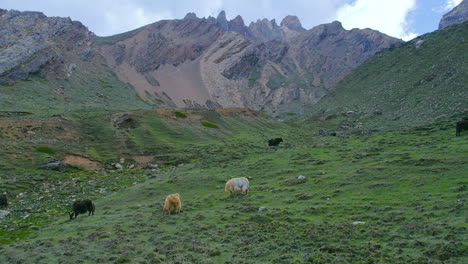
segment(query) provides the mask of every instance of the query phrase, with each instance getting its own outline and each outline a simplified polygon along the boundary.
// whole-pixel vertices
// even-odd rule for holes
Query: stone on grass
[[[11,213],[9,211],[5,210],[0,210],[0,219],[2,219],[9,215]]]
[[[356,225],[362,225],[366,224],[366,222],[358,221],[356,221],[351,224]]]

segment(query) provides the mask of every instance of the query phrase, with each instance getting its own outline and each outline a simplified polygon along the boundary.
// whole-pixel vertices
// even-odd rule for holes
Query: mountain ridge
[[[6,110],[16,110],[29,111],[33,98],[26,99],[28,91],[34,87],[35,92],[60,102],[54,106],[36,104],[41,107],[59,110],[67,105],[74,109],[86,106],[90,100],[97,106],[105,101],[105,107],[131,109],[137,105],[141,108],[157,107],[208,108],[235,107],[246,107],[272,114],[301,113],[305,105],[316,103],[350,73],[375,54],[383,50],[401,45],[402,41],[370,29],[358,29],[346,30],[337,21],[305,30],[296,16],[286,16],[278,26],[275,20],[258,20],[247,27],[240,15],[228,21],[223,10],[217,17],[199,18],[193,13],[189,13],[182,19],[164,20],[127,32],[107,37],[97,37],[79,22],[64,18],[49,18],[38,12],[0,11],[1,33],[0,44],[0,83],[9,88],[3,96],[9,99],[0,105]],[[125,93],[129,104],[110,106],[118,101],[118,93]],[[76,100],[79,89],[84,89],[83,96]],[[111,96],[107,95],[110,87],[117,87]],[[25,30],[29,24],[33,25],[32,30]]]
[[[315,102],[345,76],[366,59],[382,49],[397,45],[402,42],[372,30],[344,30],[340,23],[336,22],[299,33],[289,41],[271,40],[264,42],[249,38],[238,32],[231,30],[226,31],[222,28],[230,28],[235,20],[227,21],[222,11],[215,22],[211,19],[200,19],[188,14],[185,19],[163,21],[147,26],[136,34],[125,39],[120,39],[118,43],[100,45],[101,52],[111,67],[123,81],[141,89],[139,95],[146,100],[153,101],[152,97],[178,107],[247,107],[275,112],[280,106],[290,105],[291,101]],[[304,49],[308,42],[321,43],[323,47],[331,47],[324,56],[312,49]],[[339,47],[342,53],[349,53],[343,61],[334,56],[333,47]],[[310,60],[316,61],[317,66],[326,65],[314,73],[314,81],[309,76],[312,72]],[[296,19],[291,17],[291,27],[297,26]],[[168,75],[172,72],[178,75],[169,80]],[[151,51],[156,49],[162,52],[152,55]],[[179,98],[184,90],[187,98]],[[237,18],[239,25],[244,25],[240,18]],[[317,32],[318,28],[322,30],[320,34],[308,33]],[[198,91],[190,96],[191,91]],[[122,58],[127,61],[122,64]],[[131,46],[137,42],[138,46]],[[339,74],[333,75],[336,70]]]

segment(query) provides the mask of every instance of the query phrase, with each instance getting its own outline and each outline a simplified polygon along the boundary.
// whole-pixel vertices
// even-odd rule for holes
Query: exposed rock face
[[[272,40],[285,41],[289,40],[296,36],[300,33],[306,31],[302,26],[297,16],[288,16],[283,19],[279,27],[274,19],[270,20],[266,19],[260,19],[255,22],[250,23],[248,27],[244,24],[242,17],[238,16],[228,22],[225,11],[221,11],[217,18],[209,17],[207,20],[215,24],[224,31],[234,31],[250,39],[263,42]]]
[[[453,25],[462,23],[468,20],[468,2],[467,0],[463,0],[460,4],[448,13],[444,15],[439,24],[439,29],[440,29]]]
[[[244,36],[248,36],[249,32],[248,33],[248,29],[245,25],[243,20],[241,16],[237,15],[234,19],[229,21],[228,23],[229,27],[229,30],[232,31],[237,32]]]
[[[199,19],[196,15],[195,13],[191,12],[192,13],[187,13],[185,17],[183,18],[186,20],[195,19]]]
[[[302,32],[306,31],[302,26],[297,16],[293,16],[289,15],[283,19],[281,23],[280,22],[281,27],[285,27],[291,30],[298,32]]]
[[[399,39],[392,38],[379,32],[368,29],[354,29],[349,31],[344,29],[340,22],[336,21],[329,24],[320,25],[302,34],[295,39],[292,46],[297,56],[297,61],[301,69],[313,76],[312,86],[321,86],[328,90],[333,87],[354,69],[370,57],[385,47],[387,48],[401,43]]]
[[[221,11],[219,15],[218,15],[216,19],[217,23],[217,24],[222,30],[227,31],[229,30],[229,27],[228,22],[226,18],[226,14],[224,10],[222,11]]]
[[[184,19],[161,21],[130,32],[98,39],[80,23],[66,18],[48,18],[41,13],[0,10],[0,82],[13,82],[34,73],[70,76],[75,72],[90,69],[89,73],[102,76],[112,70],[121,81],[136,91],[140,98],[151,104],[166,107],[197,108],[246,107],[267,112],[280,111],[299,111],[303,103],[315,103],[349,73],[376,52],[402,42],[373,30],[344,30],[339,22],[321,25],[307,31],[303,29],[297,17],[287,16],[279,27],[274,20],[260,20],[246,27],[240,15],[228,22],[225,12],[221,12],[217,18],[197,18],[194,13],[189,13]]]
[[[257,20],[256,22],[252,22],[249,26],[250,33],[249,36],[252,39],[257,40],[263,42],[273,40],[285,40],[285,34],[277,24],[275,20],[271,20],[263,19],[261,20]]]
[[[219,27],[203,19],[182,19],[184,20],[161,21],[147,26],[136,34],[128,38],[111,45],[102,45],[101,52],[122,81],[129,84],[136,90],[140,97],[150,102],[155,101],[161,101],[170,107],[204,107],[215,105],[209,95],[200,76],[199,70],[200,58],[206,50],[210,46],[224,33]]]
[[[302,26],[297,16],[286,16],[282,21],[280,25],[283,32],[284,32],[286,40],[290,40],[296,37],[301,33],[306,31]]]
[[[246,28],[241,16],[227,22],[223,11],[213,23],[215,18],[162,21],[148,26],[135,35],[111,45],[101,46],[101,52],[122,81],[131,84],[143,99],[150,101],[157,98],[174,107],[191,108],[248,107],[269,112],[278,109],[290,109],[290,105],[316,102],[344,77],[368,58],[380,50],[402,42],[373,30],[344,30],[339,22],[319,26],[305,32],[296,17],[287,17],[279,27],[274,21],[262,20]]]
[[[12,83],[27,76],[32,73],[37,73],[41,74],[46,70],[56,67],[63,62],[63,58],[67,52],[73,49],[84,49],[91,44],[91,37],[94,35],[84,26],[79,22],[66,18],[60,18],[56,17],[50,18],[39,12],[25,12],[0,10],[0,83]],[[88,58],[92,55],[92,51],[83,53],[83,58]]]

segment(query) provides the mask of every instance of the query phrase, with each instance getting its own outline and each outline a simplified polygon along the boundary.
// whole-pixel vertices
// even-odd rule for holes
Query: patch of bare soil
[[[100,169],[100,166],[98,162],[82,156],[76,155],[66,155],[64,159],[63,160],[64,163],[83,168],[83,169],[88,171],[92,171]]]
[[[0,139],[14,141],[26,141],[36,143],[47,141],[47,142],[62,141],[74,141],[79,140],[80,136],[78,127],[73,123],[71,121],[60,118],[37,119],[25,118],[20,118],[18,119],[12,119],[0,120]]]
[[[142,168],[146,166],[148,165],[146,164],[153,162],[154,158],[154,156],[132,156],[131,159],[133,159],[137,164],[136,163],[136,168]]]

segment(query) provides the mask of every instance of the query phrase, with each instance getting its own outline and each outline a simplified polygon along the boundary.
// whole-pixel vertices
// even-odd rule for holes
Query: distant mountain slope
[[[338,82],[364,61],[380,50],[400,44],[401,41],[372,30],[344,30],[339,22],[322,25],[304,32],[296,17],[287,17],[283,22],[283,28],[295,29],[296,34],[289,34],[290,40],[286,41],[273,40],[264,42],[247,37],[240,31],[232,28],[244,28],[241,18],[224,23],[223,14],[216,20],[198,18],[193,14],[189,14],[184,19],[157,22],[130,33],[96,40],[101,44],[101,53],[122,81],[131,85],[145,101],[163,106],[191,108],[247,107],[268,112],[281,111],[296,111],[305,103],[314,103]],[[235,21],[240,22],[233,26]]]
[[[216,18],[199,18],[189,13],[184,19],[160,21],[132,31],[108,37],[97,37],[79,22],[66,18],[48,17],[38,12],[25,12],[0,10],[0,83],[3,87],[0,102],[0,111],[30,111],[57,112],[81,110],[116,110],[145,109],[155,107],[203,108],[246,107],[271,113],[300,112],[304,104],[316,102],[356,67],[380,50],[400,44],[402,41],[369,29],[344,30],[339,22],[321,25],[307,31],[303,29],[297,17],[287,16],[278,27],[274,21],[260,20],[246,27],[241,16],[227,22],[224,11]]]
[[[49,18],[39,12],[30,12],[8,11],[0,9],[0,83],[11,83],[24,78],[33,73],[44,72],[62,66],[72,50],[80,55],[82,59],[91,58],[93,55],[89,47],[91,43],[91,39],[94,34],[79,22],[66,18],[61,18],[55,17]],[[65,69],[61,71],[65,74]],[[62,67],[66,68],[67,64]]]
[[[81,110],[85,109],[90,110],[121,110],[150,108],[147,104],[137,97],[134,91],[119,80],[106,64],[104,58],[95,51],[94,34],[79,22],[73,21],[68,18],[48,17],[39,12],[28,12],[0,10],[0,111],[23,111],[51,113]]]
[[[407,126],[413,126],[428,123],[454,115],[464,113],[468,110],[468,91],[467,87],[468,79],[468,43],[465,38],[468,34],[468,21],[417,38],[399,47],[384,51],[378,54],[359,67],[312,108],[312,115],[342,114],[352,110],[352,116],[366,127],[371,128],[383,128]]]
[[[468,2],[467,0],[463,0],[460,4],[448,13],[444,15],[439,24],[439,29],[445,28],[446,27],[457,24],[462,23],[468,20]]]

